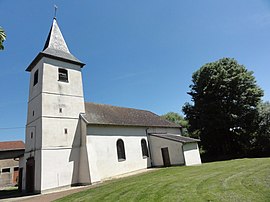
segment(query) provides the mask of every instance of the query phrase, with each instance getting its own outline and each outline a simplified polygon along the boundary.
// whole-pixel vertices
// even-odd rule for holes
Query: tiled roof
[[[82,115],[86,120],[90,124],[106,125],[131,126],[142,126],[161,127],[178,128],[182,127],[180,125],[170,122],[153,113],[149,111],[130,108],[118,107],[109,105],[92,103],[85,103],[85,107],[86,113]]]
[[[167,133],[158,133],[156,134],[150,134],[148,135],[153,136],[161,138],[170,140],[179,142],[183,143],[187,143],[198,142],[201,140],[197,139],[186,137],[179,135]]]
[[[0,151],[16,150],[21,150],[25,149],[25,145],[24,145],[23,141],[8,141],[6,142],[0,142]]]
[[[79,65],[83,68],[84,64],[71,54],[66,43],[62,34],[55,18],[54,17],[53,22],[50,31],[44,46],[43,51],[39,53],[29,66],[27,67],[26,71],[31,71],[33,67],[37,64],[40,59],[44,56],[51,58],[57,59]]]

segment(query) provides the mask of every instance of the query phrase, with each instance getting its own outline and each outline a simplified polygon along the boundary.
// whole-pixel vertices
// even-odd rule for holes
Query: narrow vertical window
[[[68,71],[65,69],[63,69],[59,68],[58,71],[59,81],[68,82]]]
[[[34,74],[34,81],[33,86],[35,86],[38,82],[38,69],[37,69]]]
[[[143,158],[145,158],[149,157],[149,156],[146,140],[144,139],[141,140],[141,144],[142,154]]]
[[[64,130],[65,135],[66,134],[68,134],[68,129],[66,127]]]
[[[116,147],[117,145],[117,149],[118,161],[122,161],[126,160],[125,152],[124,143],[122,139],[118,139],[117,142]]]

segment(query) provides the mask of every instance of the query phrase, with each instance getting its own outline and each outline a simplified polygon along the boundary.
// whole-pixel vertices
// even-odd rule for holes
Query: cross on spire
[[[58,7],[55,5],[54,6],[54,19],[56,19],[56,15]]]

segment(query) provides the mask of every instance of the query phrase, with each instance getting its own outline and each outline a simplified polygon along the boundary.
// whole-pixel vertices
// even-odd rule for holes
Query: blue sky
[[[0,0],[0,25],[6,30],[7,38],[5,44],[5,50],[0,52],[0,141],[24,139],[28,96],[29,74],[25,69],[43,47],[51,25],[54,12],[54,3],[58,6],[57,17],[58,23],[71,52],[87,65],[83,68],[84,93],[86,101],[150,110],[160,115],[170,111],[181,113],[181,108],[185,102],[189,102],[190,98],[187,94],[191,80],[192,73],[206,63],[218,60],[223,57],[232,57],[253,72],[258,84],[265,92],[264,100],[270,100],[269,76],[270,72],[270,1],[264,0],[251,1],[241,0],[226,0],[221,1],[207,0],[202,1],[156,0],[113,0],[94,0],[30,1]]]

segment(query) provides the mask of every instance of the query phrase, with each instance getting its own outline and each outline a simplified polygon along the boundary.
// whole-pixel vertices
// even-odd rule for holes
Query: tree
[[[220,159],[238,157],[246,155],[252,141],[252,135],[256,129],[256,125],[255,121],[258,114],[256,107],[263,95],[263,91],[256,85],[256,82],[252,72],[247,70],[243,65],[238,64],[236,60],[228,58],[224,58],[215,62],[209,63],[203,66],[192,75],[192,85],[190,85],[191,91],[187,93],[191,96],[194,104],[186,103],[183,108],[183,110],[190,125],[189,131],[196,133],[200,136],[202,148],[205,152],[206,156],[210,156],[214,159]]]
[[[4,49],[3,42],[5,41],[6,37],[6,35],[3,29],[3,28],[0,27],[0,50],[3,50]]]
[[[253,143],[253,147],[251,151],[251,155],[257,157],[263,157],[270,156],[270,103],[268,102],[263,102],[258,105],[258,113],[259,111],[258,118],[258,126],[257,130],[254,135]]]
[[[187,129],[189,125],[187,120],[185,119],[184,118],[184,117],[177,113],[173,112],[169,112],[161,116],[162,117],[167,120],[173,122],[182,126],[183,130],[182,129],[183,135],[188,135]]]
[[[183,127],[187,128],[188,126],[188,121],[184,119],[184,117],[177,113],[173,112],[169,112],[161,116],[162,117],[169,121],[173,122],[182,126]]]

